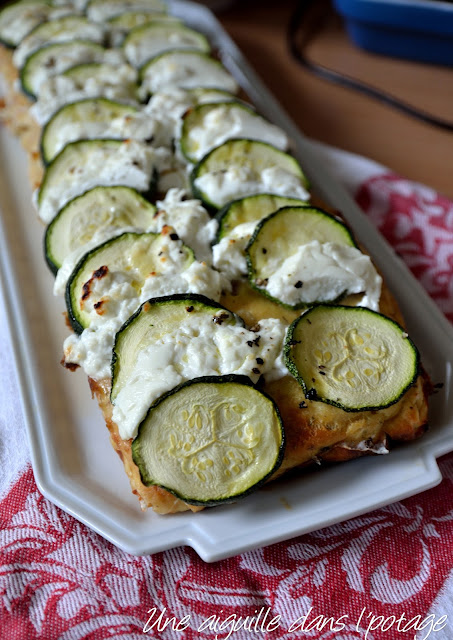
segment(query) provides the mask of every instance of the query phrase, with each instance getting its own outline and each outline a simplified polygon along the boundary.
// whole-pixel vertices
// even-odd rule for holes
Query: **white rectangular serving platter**
[[[45,265],[42,248],[43,226],[37,219],[28,185],[26,158],[18,143],[4,129],[0,129],[0,271],[21,390],[21,397],[28,433],[35,478],[42,493],[53,502],[123,550],[136,555],[152,553],[182,545],[191,545],[206,562],[219,560],[248,550],[280,541],[339,522],[425,490],[440,482],[441,475],[435,458],[453,449],[453,401],[452,397],[453,329],[408,270],[339,184],[330,177],[312,153],[310,144],[283,112],[209,11],[190,2],[173,1],[171,10],[208,36],[227,67],[236,77],[259,111],[286,130],[293,140],[296,153],[317,194],[343,212],[359,239],[368,249],[398,299],[407,321],[410,334],[420,348],[423,361],[434,382],[444,382],[443,389],[432,398],[430,412],[430,432],[421,440],[394,450],[390,455],[364,459],[301,474],[272,484],[238,503],[200,512],[163,516],[141,511],[137,500],[132,494],[121,462],[111,447],[102,416],[90,393],[86,377],[81,369],[73,374],[60,366],[62,343],[68,332],[63,318],[64,302],[52,296],[53,277]]]

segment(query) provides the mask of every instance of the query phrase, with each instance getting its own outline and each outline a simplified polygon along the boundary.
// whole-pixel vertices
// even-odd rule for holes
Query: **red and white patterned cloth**
[[[327,529],[207,565],[189,548],[180,548],[146,557],[132,557],[117,549],[41,496],[34,482],[17,391],[9,339],[5,329],[4,308],[0,302],[0,640],[139,640],[149,636],[161,640],[232,638],[236,640],[298,640],[302,638],[329,640],[424,640],[452,640],[453,631],[453,453],[440,460],[443,482],[437,487],[419,495]],[[453,203],[427,187],[406,180],[367,160],[316,144],[315,151],[343,183],[453,323]]]

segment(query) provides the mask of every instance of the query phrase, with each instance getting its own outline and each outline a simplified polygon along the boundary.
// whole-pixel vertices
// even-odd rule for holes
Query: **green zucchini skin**
[[[304,215],[310,215],[314,213],[324,220],[341,227],[345,237],[346,244],[352,247],[359,248],[351,230],[345,224],[329,213],[319,208],[308,205],[295,207],[286,206],[272,213],[258,223],[246,247],[246,256],[248,268],[248,276],[249,282],[253,289],[270,300],[285,308],[293,310],[298,310],[305,309],[314,305],[324,304],[320,301],[302,302],[292,305],[288,304],[269,294],[265,288],[258,285],[257,280],[256,266],[253,260],[252,251],[258,240],[260,234],[265,226],[278,218],[283,216],[287,212],[298,211],[297,215],[301,215],[301,226],[303,226],[303,219]],[[345,296],[347,292],[343,292],[334,300],[330,301],[334,304],[338,302]]]
[[[121,47],[127,60],[134,66],[141,67],[149,60],[165,52],[175,48],[174,44],[169,40],[163,48],[154,53],[148,54],[146,58],[140,59],[136,62],[131,59],[133,56],[129,55],[128,46],[136,44],[143,40],[152,42],[154,37],[160,32],[172,32],[168,35],[181,34],[185,34],[195,40],[189,45],[179,45],[178,49],[199,50],[205,53],[210,53],[210,45],[207,39],[203,34],[180,23],[169,23],[165,24],[151,21],[143,25],[140,25],[131,30],[122,43]]]
[[[65,293],[65,299],[69,320],[72,327],[78,335],[87,327],[83,323],[82,317],[74,301],[75,290],[77,286],[77,282],[80,273],[94,256],[101,255],[107,249],[113,245],[128,241],[133,242],[135,238],[139,241],[142,237],[147,237],[151,240],[157,240],[162,236],[158,233],[145,233],[125,232],[106,241],[92,250],[86,253],[77,264],[67,282]],[[184,245],[186,252],[186,259],[194,261],[194,256],[193,251],[188,247]],[[103,257],[97,269],[104,265],[108,267]],[[122,251],[127,250],[128,246],[124,246]],[[147,255],[152,256],[151,251]]]
[[[214,146],[219,146],[219,144],[207,146],[204,152],[194,148],[198,141],[191,139],[191,132],[194,127],[197,128],[203,127],[204,119],[210,112],[222,109],[234,113],[241,113],[249,118],[244,133],[249,138],[275,145],[284,152],[287,148],[288,140],[283,135],[283,131],[280,130],[281,135],[279,139],[275,137],[277,134],[277,127],[271,123],[262,116],[251,106],[237,100],[229,100],[225,102],[219,102],[199,104],[188,110],[184,116],[182,122],[181,134],[179,142],[181,152],[189,163],[195,164]],[[252,122],[264,128],[264,133],[250,132],[250,123]],[[225,133],[224,141],[228,141],[229,137]],[[269,131],[273,133],[274,137],[271,140]],[[238,131],[236,138],[241,137]],[[286,144],[283,146],[284,140]]]
[[[143,197],[139,192],[132,188],[124,186],[117,186],[107,187],[99,186],[91,189],[70,201],[61,209],[47,227],[44,237],[44,253],[47,264],[54,275],[56,275],[63,262],[55,257],[52,247],[53,243],[53,235],[55,231],[64,221],[70,211],[75,207],[86,205],[94,206],[99,195],[100,199],[105,195],[110,196],[110,201],[105,202],[105,206],[112,207],[112,196],[116,198],[116,204],[121,197],[130,201],[126,203],[131,207],[139,207],[143,210],[149,212],[150,222],[157,208]],[[141,227],[140,225],[131,223],[129,226]]]
[[[136,113],[139,109],[133,105],[129,105],[102,97],[98,98],[86,98],[74,103],[66,104],[59,108],[42,128],[40,140],[40,152],[43,163],[47,167],[58,154],[52,152],[50,137],[53,129],[59,121],[66,117],[69,123],[71,120],[71,112],[79,106],[83,109],[84,105],[88,106],[99,107],[99,110],[105,112],[106,117],[116,111],[126,113]],[[66,143],[77,142],[76,138]],[[107,113],[110,108],[110,114]]]
[[[246,138],[230,138],[229,140],[209,151],[193,168],[190,175],[190,181],[194,198],[200,199],[205,207],[213,214],[217,214],[217,212],[230,204],[238,198],[233,198],[225,204],[219,204],[210,200],[208,196],[195,184],[196,179],[205,173],[206,168],[209,172],[210,165],[217,165],[216,171],[227,169],[229,165],[233,163],[233,158],[239,156],[243,159],[251,156],[253,152],[258,153],[259,148],[261,157],[272,155],[274,160],[278,159],[287,166],[291,165],[295,170],[295,174],[300,178],[301,184],[305,189],[309,190],[310,186],[309,180],[304,173],[297,160],[289,154],[265,142]]]
[[[339,408],[347,412],[377,411],[388,407],[398,402],[410,387],[414,385],[420,373],[420,354],[416,346],[401,326],[397,322],[378,312],[364,307],[352,307],[344,305],[328,304],[320,304],[310,308],[293,322],[288,329],[284,347],[284,358],[286,366],[293,377],[299,382],[308,400],[319,401]],[[298,328],[301,323],[306,323],[310,325],[316,322],[316,315],[326,312],[349,314],[351,320],[348,326],[352,326],[354,316],[364,315],[378,328],[380,323],[385,323],[401,334],[400,339],[405,341],[411,351],[412,359],[411,367],[412,372],[388,400],[380,403],[372,401],[358,406],[350,406],[339,398],[334,399],[319,395],[316,386],[316,379],[312,378],[308,383],[299,370],[302,366],[298,365],[296,352],[298,345],[303,343],[299,338]],[[313,345],[307,345],[309,350]]]
[[[300,207],[311,206],[305,201],[293,198],[270,193],[264,193],[245,197],[234,200],[218,211],[216,217],[219,226],[213,244],[219,243],[221,239],[227,235],[237,226],[243,223],[256,221],[257,223],[272,213],[285,206],[295,206]]]
[[[74,46],[83,46],[93,51],[93,54],[98,53],[100,58],[104,50],[103,46],[93,41],[80,39],[75,39],[70,42],[59,42],[47,44],[33,52],[27,59],[25,63],[20,70],[19,74],[19,78],[22,92],[30,98],[31,100],[36,101],[37,97],[31,86],[30,77],[31,69],[38,59],[50,51],[54,51],[56,55],[60,55],[66,50]]]
[[[210,507],[235,502],[248,496],[260,488],[278,469],[283,461],[286,443],[285,432],[279,409],[271,397],[257,388],[247,376],[233,375],[199,377],[182,383],[162,396],[151,405],[146,416],[139,427],[138,434],[131,444],[133,461],[139,469],[143,484],[150,486],[159,486],[185,502],[197,506]],[[195,497],[184,495],[171,487],[160,484],[143,471],[145,464],[140,448],[140,440],[147,421],[157,407],[182,390],[203,383],[220,385],[225,384],[235,384],[251,388],[271,404],[279,425],[279,430],[281,438],[277,457],[273,466],[260,480],[246,489],[235,494],[220,498],[200,500]]]
[[[221,304],[201,294],[187,293],[173,294],[156,298],[152,298],[142,303],[135,313],[128,318],[116,334],[112,353],[111,372],[112,382],[110,394],[110,399],[113,405],[118,391],[117,386],[121,363],[120,358],[121,342],[127,332],[141,315],[148,313],[153,310],[156,306],[171,305],[178,305],[190,306],[199,305],[211,313],[216,311],[223,310],[226,312],[234,319],[235,323],[245,327],[243,320],[236,314],[228,310]]]
[[[113,150],[126,141],[119,139],[112,139],[100,139],[78,140],[68,143],[51,161],[45,168],[44,176],[37,197],[38,207],[41,205],[46,189],[51,188],[53,178],[58,177],[60,163],[66,161],[66,156],[70,154],[74,151],[76,153],[82,151],[93,144],[93,148],[97,145],[111,148]],[[153,167],[147,187],[144,191],[140,191],[141,195],[147,200],[152,200],[154,196],[158,178],[157,168]]]
[[[91,20],[98,21],[100,20],[100,16],[96,14],[96,8],[100,6],[102,9],[102,5],[107,6],[111,5],[106,15],[101,18],[107,21],[122,14],[124,12],[129,10],[129,8],[124,9],[119,2],[109,2],[105,0],[89,0],[85,7],[85,12]],[[168,6],[164,1],[158,0],[148,0],[148,3],[143,3],[142,8],[148,12],[151,17],[156,13],[166,13],[168,10]]]
[[[49,0],[36,0],[36,2],[15,2],[13,1],[7,2],[5,6],[1,9],[0,14],[0,21],[15,5],[19,6],[22,4],[26,7],[35,6],[44,6],[50,9],[52,4]],[[8,39],[4,36],[0,36],[0,43],[9,50],[13,50],[17,48],[21,41],[21,39],[16,40],[12,39]],[[24,39],[32,29],[43,21],[40,18],[36,23],[28,32],[23,35]]]
[[[152,88],[144,86],[147,76],[153,65],[158,65],[162,60],[174,58],[176,63],[178,56],[191,57],[193,61],[200,61],[206,63],[213,69],[220,72],[223,78],[219,83],[213,86],[212,82],[208,85],[198,82],[197,87],[184,85],[175,80],[172,84],[186,90],[190,90],[196,88],[210,88],[223,90],[235,94],[238,90],[238,85],[219,60],[217,60],[206,53],[198,50],[188,49],[180,49],[176,48],[164,52],[152,58],[143,65],[139,70],[139,75],[138,79],[140,86],[140,94],[142,101],[146,101],[152,93],[165,89],[166,85]]]

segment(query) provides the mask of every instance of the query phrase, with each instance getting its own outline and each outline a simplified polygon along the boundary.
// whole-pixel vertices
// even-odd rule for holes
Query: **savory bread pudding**
[[[34,206],[45,227],[45,260],[55,276],[54,294],[65,298],[71,332],[63,344],[63,364],[69,369],[83,368],[104,416],[112,441],[142,507],[165,513],[199,509],[239,499],[291,469],[325,461],[342,461],[366,454],[386,454],[392,441],[410,441],[425,432],[430,384],[396,303],[373,263],[339,213],[315,199],[303,168],[291,153],[287,134],[254,110],[204,35],[170,14],[162,0],[20,0],[0,12],[1,69],[7,88],[0,115],[28,151]]]

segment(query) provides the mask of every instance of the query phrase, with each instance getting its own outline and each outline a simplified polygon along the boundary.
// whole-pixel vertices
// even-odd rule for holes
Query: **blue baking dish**
[[[453,65],[453,2],[430,0],[334,0],[334,4],[338,12],[344,17],[348,34],[354,43],[367,50],[386,55],[411,59],[436,64]]]

